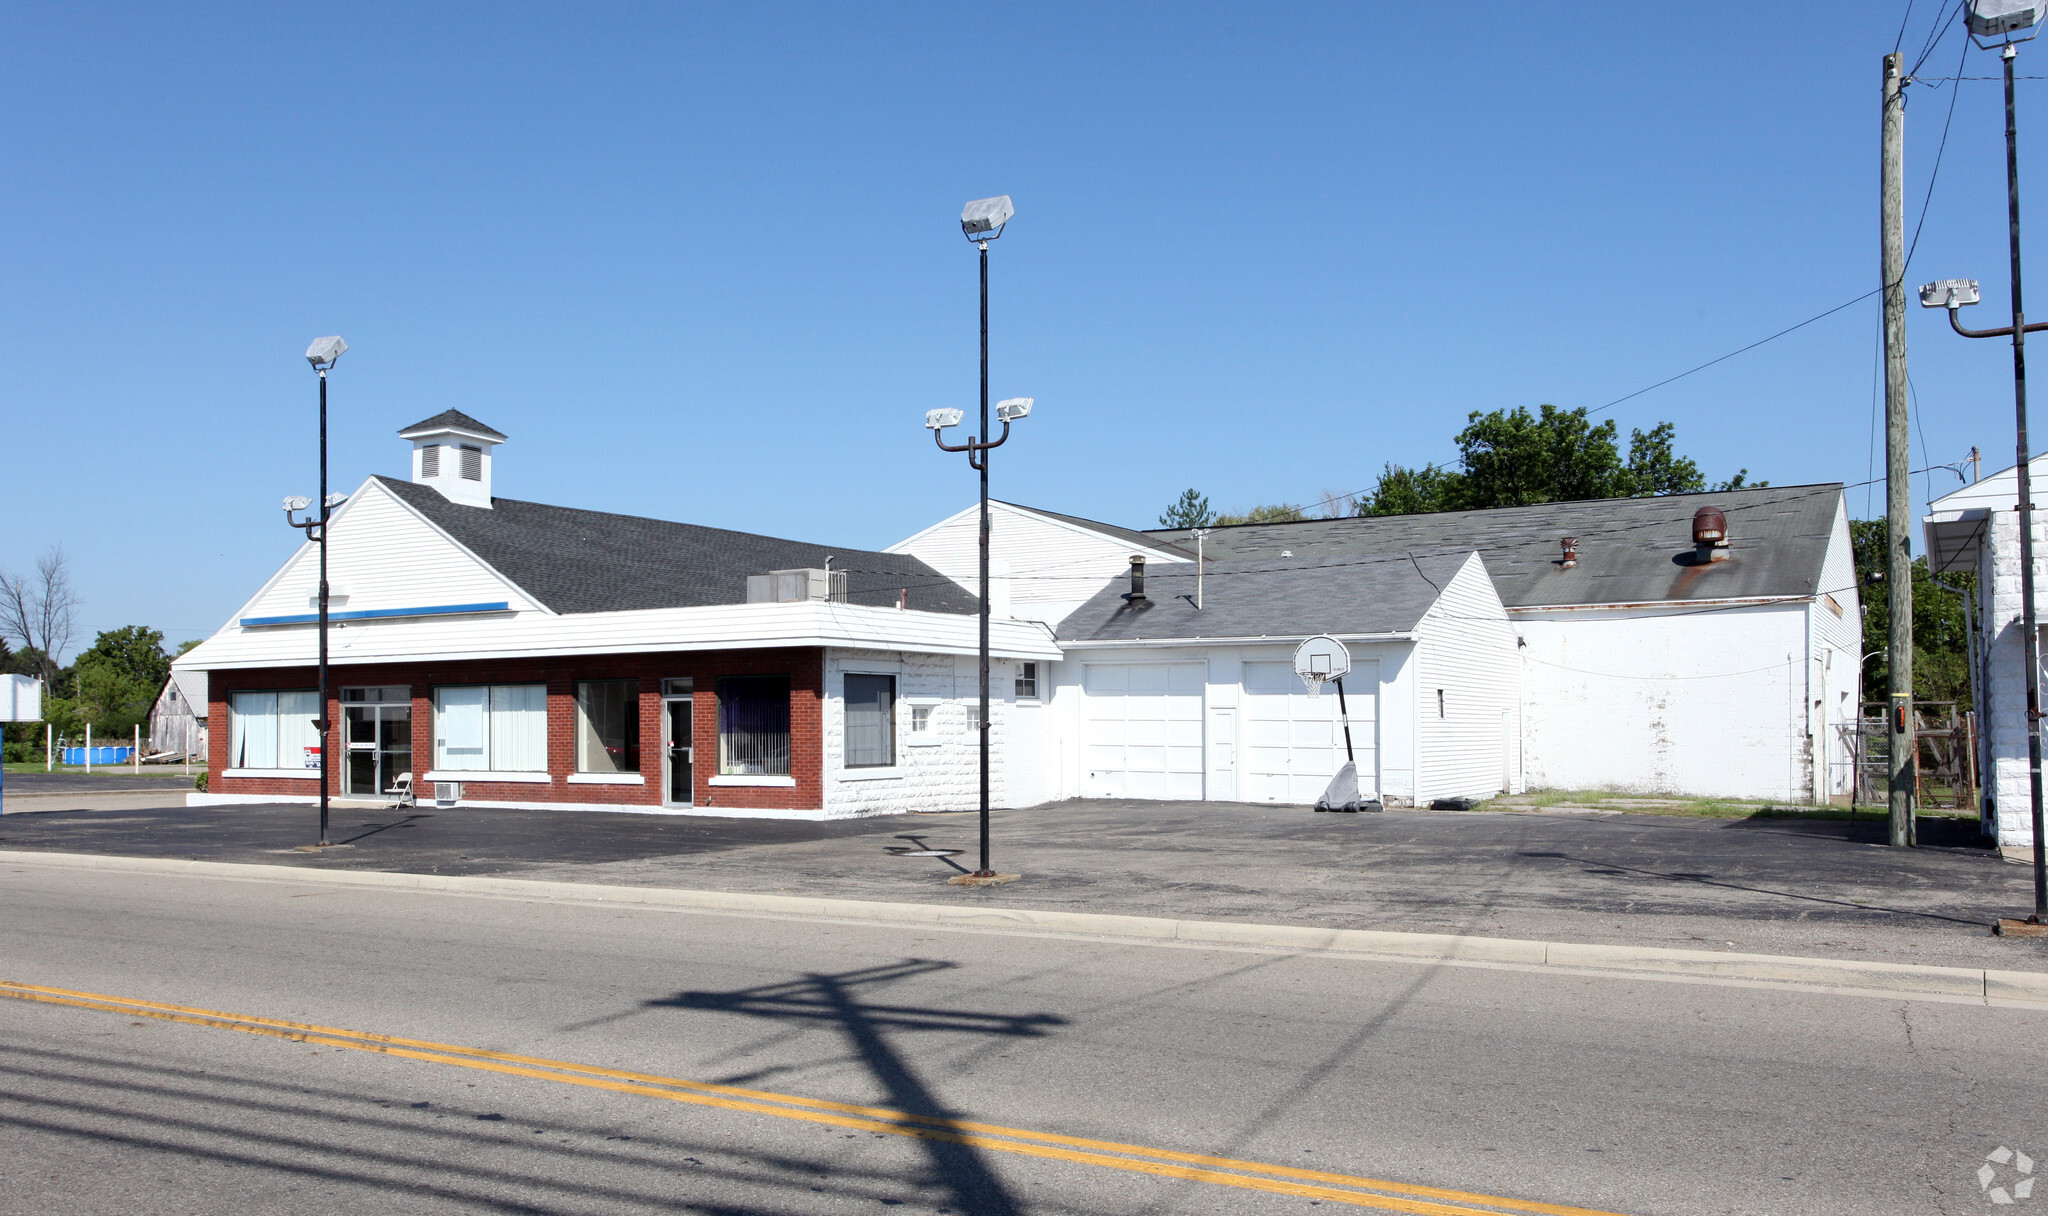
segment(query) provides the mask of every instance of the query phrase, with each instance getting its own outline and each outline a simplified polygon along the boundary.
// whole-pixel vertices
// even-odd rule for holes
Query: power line
[[[1881,286],[1745,346],[1628,394],[1588,411],[1589,416],[1603,411],[1759,347],[1850,307],[1886,290]]]

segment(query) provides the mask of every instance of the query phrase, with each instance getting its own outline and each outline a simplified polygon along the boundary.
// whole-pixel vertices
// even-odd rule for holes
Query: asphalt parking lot
[[[892,816],[830,823],[474,808],[334,811],[332,851],[299,852],[314,839],[315,812],[306,806],[129,807],[108,811],[31,811],[0,816],[0,850],[35,850],[782,893],[1367,928],[2048,969],[2048,944],[1990,937],[1988,924],[2031,907],[2029,871],[1976,847],[1883,848],[1872,822],[1408,811],[1348,816],[1243,804],[1080,800],[994,813],[995,868],[1023,876],[1008,886],[967,889],[943,881],[975,866],[976,816],[971,813]]]

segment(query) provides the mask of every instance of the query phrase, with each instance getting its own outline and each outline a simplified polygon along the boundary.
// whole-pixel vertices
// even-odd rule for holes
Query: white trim
[[[946,741],[937,731],[928,729],[920,732],[907,732],[903,739],[906,745],[919,747],[940,746]]]
[[[318,780],[321,774],[320,768],[252,768],[224,769],[221,774],[222,778],[255,779],[285,779]]]
[[[1418,640],[1420,634],[1405,631],[1401,632],[1362,634],[1342,633],[1323,635],[1274,635],[1207,637],[1176,637],[1110,640],[1062,640],[1059,645],[1069,650],[1138,648],[1142,647],[1259,645],[1299,643],[1313,636],[1331,636],[1347,642],[1410,642]],[[1157,660],[1164,662],[1180,660]]]
[[[857,781],[899,779],[907,775],[899,765],[850,768],[843,768],[837,778],[843,781]]]
[[[570,774],[565,778],[567,784],[617,785],[646,785],[644,775],[637,773],[587,773],[580,772]]]
[[[794,787],[796,783],[793,776],[755,775],[715,775],[708,778],[709,785],[716,787],[722,786],[743,787]]]
[[[427,772],[420,780],[443,782],[494,782],[550,784],[553,777],[547,772],[471,770],[440,770]]]
[[[1629,602],[1624,601],[1582,604],[1530,605],[1506,606],[1505,611],[1512,616],[1533,614],[1607,610],[1618,611],[1672,610],[1686,612],[1715,607],[1768,606],[1816,602],[1817,594]]]

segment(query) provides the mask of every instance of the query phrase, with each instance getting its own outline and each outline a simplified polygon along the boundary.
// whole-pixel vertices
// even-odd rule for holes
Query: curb
[[[1811,987],[1881,996],[1933,997],[2048,1008],[2048,973],[1998,970],[1436,934],[1185,920],[1100,913],[969,907],[469,876],[313,869],[289,866],[0,850],[0,863],[133,874],[174,874],[252,881],[300,883],[673,908],[722,913],[762,913],[800,918],[1237,947],[1257,947],[1367,955],[1394,960],[1505,964],[1651,979],[1736,982]]]

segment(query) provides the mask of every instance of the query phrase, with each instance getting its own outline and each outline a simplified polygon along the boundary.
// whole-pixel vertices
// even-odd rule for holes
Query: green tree
[[[1565,411],[1545,403],[1533,415],[1526,407],[1471,414],[1455,441],[1459,450],[1457,468],[1385,466],[1374,491],[1359,502],[1359,515],[1383,515],[1530,505],[1538,503],[1699,492],[1707,488],[1696,462],[1675,452],[1675,426],[1665,421],[1646,431],[1632,429],[1626,460],[1620,450],[1618,425],[1611,420],[1594,425],[1584,407]],[[1715,489],[1732,489],[1745,485],[1746,469]]]
[[[1968,623],[1965,597],[1936,586],[1923,557],[1913,559],[1913,680],[1915,700],[1956,702],[1966,708],[1970,700]],[[1869,657],[1863,665],[1865,701],[1881,701],[1886,697],[1889,681],[1889,616],[1885,583],[1869,581],[1872,573],[1882,576],[1887,571],[1886,520],[1851,520],[1852,549],[1858,579],[1862,587],[1862,646]],[[1974,573],[1943,574],[1941,581],[1966,591],[1975,591]]]
[[[1210,506],[1209,499],[1194,488],[1188,488],[1158,519],[1163,528],[1190,529],[1208,527],[1217,520]]]
[[[73,666],[73,694],[76,716],[99,732],[118,735],[147,720],[148,714],[168,675],[170,659],[162,647],[163,633],[143,626],[130,626],[100,633],[93,646],[80,654]]]
[[[180,643],[175,652],[175,656],[181,656],[198,646],[201,645],[204,639],[190,639]]]
[[[1306,510],[1298,504],[1279,503],[1252,507],[1245,511],[1218,515],[1213,522],[1219,526],[1298,521],[1308,518]]]

